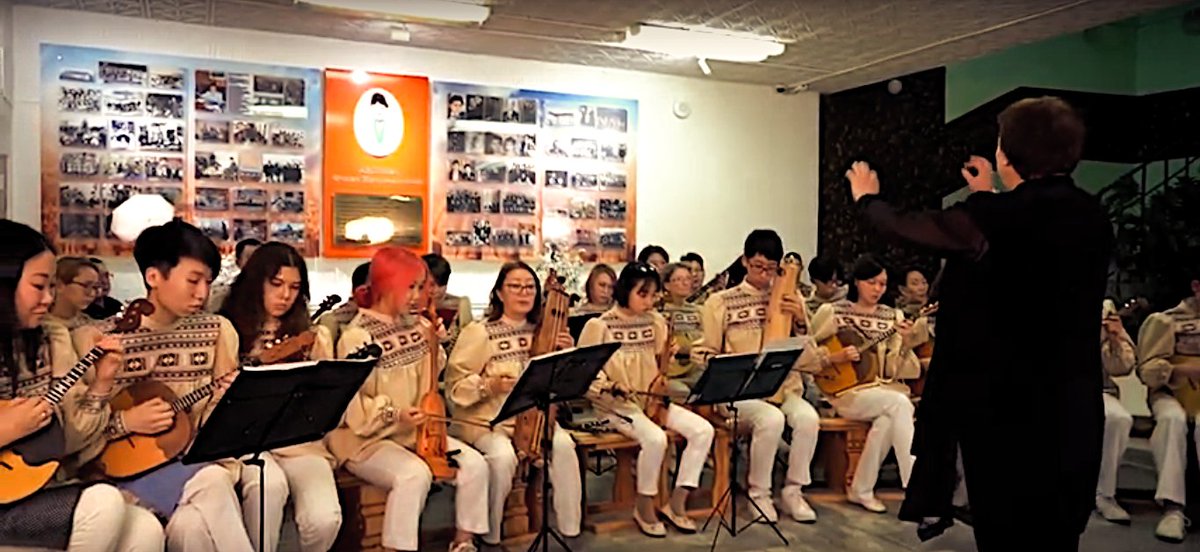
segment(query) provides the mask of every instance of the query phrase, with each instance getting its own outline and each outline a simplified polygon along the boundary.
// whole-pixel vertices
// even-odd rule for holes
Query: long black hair
[[[543,296],[540,281],[535,271],[526,263],[519,261],[512,261],[504,264],[500,270],[496,281],[489,295],[489,305],[485,314],[488,321],[493,322],[498,320],[503,316],[504,306],[499,294],[509,273],[515,270],[526,270],[533,278],[535,289],[535,297],[533,307],[530,312],[526,315],[526,319],[529,323],[536,324],[540,321],[543,309]]]
[[[856,282],[861,281],[869,280],[886,272],[885,267],[881,264],[872,256],[867,253],[857,258],[851,270],[851,281],[848,287],[847,299],[853,302],[858,301],[858,292]]]
[[[294,336],[308,329],[311,325],[308,315],[308,305],[310,297],[309,279],[304,259],[294,247],[280,242],[271,242],[262,246],[253,253],[233,283],[219,313],[231,321],[238,333],[240,342],[240,353],[244,355],[250,352],[257,341],[261,327],[267,318],[263,295],[264,285],[286,267],[296,268],[300,276],[300,289],[293,304],[281,318],[277,336]]]
[[[52,244],[40,233],[26,225],[0,218],[0,373],[15,378],[21,361],[30,362],[36,360],[42,339],[42,331],[40,327],[22,329],[16,307],[16,292],[26,264],[31,259],[45,252],[57,253]],[[0,389],[1,394],[9,391]]]

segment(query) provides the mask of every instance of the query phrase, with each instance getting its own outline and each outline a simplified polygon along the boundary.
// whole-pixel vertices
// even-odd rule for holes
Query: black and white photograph
[[[198,113],[224,113],[227,105],[227,96],[228,78],[226,73],[203,70],[196,70],[195,75],[195,108]]]
[[[195,137],[199,142],[229,144],[230,124],[224,121],[210,121],[198,120],[196,123]]]
[[[476,219],[472,224],[472,229],[475,235],[476,242],[480,244],[487,245],[491,243],[491,239],[493,232],[493,227],[491,221],[484,219]]]
[[[600,188],[605,190],[614,189],[622,189],[626,188],[626,175],[618,173],[607,173],[599,175],[598,182]]]
[[[176,69],[166,69],[152,68],[149,77],[149,86],[152,88],[168,90],[183,90],[184,86],[184,75],[182,70]]]
[[[536,125],[538,122],[538,100],[530,99],[519,100],[519,122],[523,124]]]
[[[503,213],[515,215],[531,215],[535,214],[537,206],[537,201],[535,196],[531,194],[515,193],[508,193],[503,196],[502,205]]]
[[[477,181],[478,175],[474,168],[474,164],[470,161],[463,161],[459,170],[459,180],[463,181],[472,182]]]
[[[627,247],[626,232],[624,228],[601,228],[599,231],[599,243],[600,247],[604,248],[621,249]]]
[[[547,152],[548,155],[556,157],[566,157],[570,154],[567,150],[567,146],[563,140],[556,139],[552,142],[551,146]]]
[[[59,144],[66,147],[93,148],[105,148],[107,144],[107,128],[103,119],[95,118],[90,121],[86,118],[62,119],[59,124]]]
[[[502,98],[489,96],[484,98],[484,120],[496,122],[503,122],[504,116],[506,101]]]
[[[151,93],[146,96],[146,111],[149,116],[159,118],[182,119],[184,114],[184,99],[183,95]]]
[[[597,216],[597,207],[594,199],[589,199],[573,198],[570,202],[569,214],[571,219],[595,219]]]
[[[536,170],[532,164],[518,163],[513,165],[509,168],[508,175],[508,182],[518,184],[536,185]]]
[[[626,216],[626,207],[627,203],[624,199],[606,198],[601,198],[599,204],[599,214],[601,219],[610,220],[625,220]]]
[[[484,120],[484,97],[477,95],[468,95],[466,99],[466,110],[461,118],[465,120]]]
[[[167,151],[182,152],[183,148],[184,128],[182,123],[172,122],[152,122],[141,124],[138,130],[138,142],[142,150]]]
[[[519,155],[520,147],[517,136],[505,136],[503,143],[503,155],[510,157],[515,157]]]
[[[485,154],[485,135],[482,133],[477,133],[471,132],[466,134],[466,143],[465,152],[469,154]]]
[[[305,144],[305,130],[277,127],[270,128],[270,145],[274,147],[298,149],[302,149]]]
[[[129,116],[140,116],[144,114],[145,108],[145,93],[122,90],[109,90],[104,92],[103,97],[103,110],[106,114]]]
[[[270,239],[273,241],[288,241],[292,242],[299,241],[303,241],[305,237],[305,224],[302,222],[282,221],[280,222],[272,222],[269,227],[270,231]]]
[[[60,87],[59,102],[59,110],[63,111],[85,113],[97,113],[101,111],[102,92],[98,89],[69,87]]]
[[[446,241],[448,246],[457,247],[466,247],[480,245],[476,243],[476,237],[474,232],[470,231],[448,231],[446,235]]]
[[[545,176],[544,187],[565,188],[568,186],[568,173],[565,171],[545,171]]]
[[[488,213],[495,214],[500,213],[502,192],[498,190],[491,190],[482,192],[482,209],[484,213]]]
[[[100,227],[100,215],[89,214],[61,213],[60,218],[60,227],[59,232],[61,236],[66,239],[94,239],[99,237]]]
[[[584,189],[596,189],[598,182],[597,175],[593,174],[572,173],[570,177],[571,185],[573,188]]]
[[[148,71],[146,65],[101,61],[99,64],[99,75],[102,82],[109,84],[119,84],[143,87],[147,84],[147,75]]]
[[[299,79],[259,75],[253,75],[253,105],[272,106],[305,106],[305,84],[303,79]]]
[[[603,130],[612,130],[622,132],[627,132],[628,124],[628,115],[625,109],[602,107],[596,108],[596,128]]]
[[[86,152],[82,153],[62,153],[60,159],[60,172],[65,176],[94,176],[100,173],[101,166],[100,157],[94,153]]]
[[[238,175],[238,154],[234,152],[196,152],[195,157],[195,178],[236,180]]]
[[[503,137],[499,134],[488,132],[485,136],[485,142],[484,153],[487,155],[503,155],[504,153]]]
[[[507,165],[503,162],[487,162],[479,165],[478,169],[479,181],[482,182],[505,183],[507,172]]]
[[[305,157],[301,155],[271,154],[264,154],[262,166],[262,181],[270,183],[282,183],[295,184],[302,183],[304,179]]]
[[[237,180],[245,182],[259,182],[263,180],[263,170],[259,167],[254,167],[243,164],[238,168]]]
[[[519,247],[519,242],[516,230],[506,228],[496,229],[493,234],[492,241],[492,245],[496,247]]]
[[[228,190],[221,188],[197,188],[195,192],[195,198],[194,203],[196,210],[219,212],[229,210],[229,195]]]
[[[196,224],[206,237],[215,241],[227,241],[229,238],[229,226],[226,219],[218,218],[195,218]]]
[[[466,145],[467,133],[460,131],[449,131],[447,135],[447,152],[452,153],[466,153]]]
[[[182,182],[184,178],[184,159],[177,157],[151,157],[144,160],[145,176],[149,179],[167,181]]]
[[[520,122],[520,100],[511,98],[506,100],[505,101],[505,107],[503,113],[503,122],[518,123]]]
[[[616,162],[624,162],[626,155],[626,144],[622,143],[602,143],[600,149],[600,157],[602,160]]]
[[[264,242],[268,241],[267,232],[267,223],[265,220],[243,219],[233,219],[233,241],[239,241],[249,239],[256,239]]]
[[[119,150],[123,150],[134,149],[138,142],[138,131],[137,124],[134,120],[120,119],[111,119],[109,122],[109,138],[108,143],[110,149]]]
[[[144,192],[143,186],[128,184],[109,184],[107,183],[100,186],[100,193],[102,205],[109,211],[115,209],[131,197]]]
[[[465,98],[460,94],[449,94],[447,98],[447,120],[457,120],[461,118],[465,112],[466,108]]]
[[[269,143],[268,138],[268,124],[264,122],[244,121],[234,121],[232,125],[232,140],[234,144],[266,145]]]
[[[138,180],[145,178],[145,160],[140,157],[121,155],[109,155],[104,162],[104,175],[111,179]]]
[[[74,82],[91,83],[97,82],[94,75],[90,70],[80,69],[65,69],[59,73],[59,80]]]
[[[579,106],[579,117],[578,121],[580,126],[589,127],[596,127],[596,108],[589,106]]]
[[[272,196],[271,203],[271,210],[276,213],[295,214],[303,213],[305,209],[305,196],[303,191],[275,191]]]
[[[571,157],[575,158],[592,159],[597,159],[597,144],[595,140],[574,138],[571,142]]]
[[[575,239],[574,246],[579,247],[589,247],[597,245],[597,239],[596,232],[588,228],[574,228]]]
[[[98,188],[96,184],[88,183],[71,183],[59,185],[59,206],[65,209],[93,209],[99,207],[100,201]]]
[[[531,157],[535,155],[537,150],[537,141],[535,135],[530,134],[521,136],[519,150],[519,155],[523,157]]]
[[[481,198],[479,192],[472,190],[467,190],[458,189],[450,191],[447,195],[447,212],[452,213],[482,213]]]
[[[150,189],[150,193],[158,194],[171,204],[178,207],[182,203],[183,193],[183,188],[171,186],[157,186]]]
[[[265,212],[267,208],[268,198],[266,189],[257,188],[236,188],[232,190],[233,192],[233,207],[235,211],[258,212]]]
[[[545,126],[550,127],[571,127],[576,126],[577,112],[566,110],[554,109],[556,110],[547,110],[545,121]]]

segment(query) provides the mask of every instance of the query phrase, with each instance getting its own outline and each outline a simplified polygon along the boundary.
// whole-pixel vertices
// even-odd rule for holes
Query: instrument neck
[[[217,385],[217,381],[215,378],[213,381],[181,397],[172,403],[171,406],[174,412],[184,412],[188,410],[198,402],[212,395]]]
[[[107,353],[101,347],[94,347],[87,352],[65,376],[56,380],[50,387],[44,398],[52,405],[57,406],[63,399],[72,386],[79,381],[86,372],[94,366],[97,361]]]

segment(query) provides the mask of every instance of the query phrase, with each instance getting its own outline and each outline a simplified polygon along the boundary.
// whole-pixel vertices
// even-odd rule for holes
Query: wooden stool
[[[818,442],[827,482],[832,490],[847,494],[853,481],[854,476],[870,426],[867,422],[854,421],[843,418],[821,418],[820,423],[820,432]]]
[[[363,551],[368,552],[382,552],[382,527],[387,498],[387,491],[370,485],[344,470],[337,470],[335,474],[336,483],[343,521],[332,550],[339,552]]]

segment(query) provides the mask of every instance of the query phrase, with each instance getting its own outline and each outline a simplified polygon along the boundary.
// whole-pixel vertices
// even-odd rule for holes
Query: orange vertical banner
[[[419,253],[428,251],[430,87],[428,78],[330,69],[325,72],[324,179],[324,255],[330,257],[369,257],[379,247],[390,245],[404,246]]]

